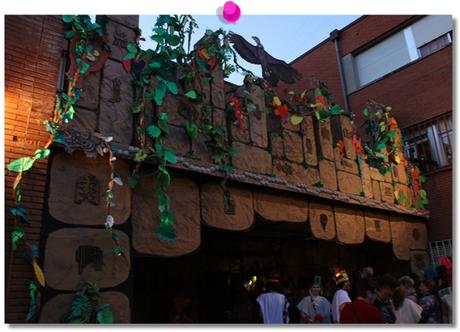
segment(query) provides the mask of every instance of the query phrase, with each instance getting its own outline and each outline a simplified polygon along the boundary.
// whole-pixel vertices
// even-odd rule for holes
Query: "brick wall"
[[[5,21],[5,164],[19,157],[26,155],[31,155],[47,141],[49,135],[44,129],[42,122],[49,117],[53,109],[60,59],[64,42],[62,24],[58,16],[6,16]],[[6,249],[6,323],[19,323],[24,322],[28,306],[28,282],[33,277],[31,267],[23,260],[21,247],[12,257],[10,235],[12,219],[10,210],[14,203],[12,196],[12,185],[16,173],[12,173],[5,169]],[[47,173],[47,161],[39,161],[24,178],[23,189],[23,199],[31,225],[26,227],[26,237],[32,243],[39,244]]]
[[[424,186],[427,191],[430,204],[428,205],[431,215],[428,226],[429,230],[429,241],[443,240],[452,238],[452,219],[452,169],[450,168],[445,170],[441,170],[428,176],[427,181]]]

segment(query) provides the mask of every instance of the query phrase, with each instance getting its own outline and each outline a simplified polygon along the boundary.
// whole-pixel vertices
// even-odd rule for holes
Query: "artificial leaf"
[[[34,271],[35,277],[37,281],[40,285],[41,287],[45,287],[46,281],[45,282],[45,277],[42,270],[38,264],[35,259],[34,259],[32,263]]]
[[[191,140],[196,140],[196,139],[198,135],[198,127],[193,121],[187,120],[186,125],[186,131]]]
[[[30,169],[33,165],[35,161],[35,158],[27,157],[23,157],[10,162],[7,166],[8,170],[13,172],[17,172],[17,173],[26,171]]]
[[[281,102],[278,96],[274,96],[272,101],[273,105],[278,107],[281,106],[282,103]]]
[[[147,127],[146,130],[148,134],[151,138],[156,138],[160,136],[161,134],[161,129],[154,125],[151,125]]]
[[[112,324],[113,322],[113,315],[110,309],[110,308],[109,304],[105,304],[101,307],[103,308],[97,312],[97,320],[99,324]]]
[[[15,251],[16,251],[17,248],[20,241],[23,239],[24,235],[24,231],[22,227],[17,226],[12,230],[11,234],[12,244],[12,250]]]
[[[38,289],[37,284],[32,279],[29,283],[29,307],[28,312],[26,317],[26,321],[30,321],[31,320],[36,316],[37,308],[37,293]]]
[[[379,143],[376,147],[376,151],[379,152],[385,148],[386,146],[386,144],[384,143]]]
[[[155,103],[159,106],[161,106],[163,102],[164,98],[166,94],[166,90],[162,87],[161,86],[157,86],[154,91],[154,97]]]
[[[290,119],[292,124],[295,125],[299,125],[303,120],[304,119],[303,116],[295,114],[293,115],[292,115]]]
[[[113,250],[114,255],[117,256],[121,256],[123,253],[123,248],[120,246],[116,246]]]
[[[144,102],[143,100],[139,100],[141,101],[136,102],[132,108],[132,113],[135,114],[140,113],[144,108]]]
[[[339,104],[336,104],[332,106],[330,110],[331,115],[337,115],[343,113],[343,111]]]
[[[365,108],[363,111],[364,116],[369,117],[369,112],[368,108]]]
[[[189,91],[185,93],[185,97],[189,98],[190,99],[195,100],[197,98],[197,94],[195,90],[189,90]]]
[[[166,85],[168,89],[173,95],[177,95],[178,91],[178,89],[176,83],[175,83],[171,81],[167,81]]]
[[[62,15],[62,18],[63,22],[67,23],[71,23],[74,19],[75,15]]]
[[[175,155],[172,150],[165,148],[164,147],[163,153],[164,159],[168,162],[174,164],[177,162],[176,156]]]
[[[48,149],[39,149],[35,151],[35,157],[38,159],[44,159],[48,157],[50,153],[50,150]]]

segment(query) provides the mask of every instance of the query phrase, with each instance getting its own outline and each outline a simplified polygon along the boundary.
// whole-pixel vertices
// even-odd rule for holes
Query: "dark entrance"
[[[243,283],[253,276],[262,276],[276,270],[280,272],[283,286],[292,290],[295,296],[300,297],[309,280],[315,275],[322,275],[326,296],[331,296],[335,288],[330,278],[334,267],[347,269],[350,273],[366,266],[372,266],[377,274],[391,272],[395,277],[408,272],[408,263],[394,260],[391,245],[368,241],[358,245],[341,245],[337,243],[317,240],[309,234],[307,223],[272,223],[257,221],[254,227],[249,232],[228,232],[202,227],[201,248],[196,252],[186,256],[175,258],[145,257],[134,257],[133,262],[133,290],[132,323],[169,323],[173,319],[174,305],[174,297],[179,303],[185,298],[190,300],[189,315],[195,323],[227,323],[229,311],[234,301],[234,282]]]

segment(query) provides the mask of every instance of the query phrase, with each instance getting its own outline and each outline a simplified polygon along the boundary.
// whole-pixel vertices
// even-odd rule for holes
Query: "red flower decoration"
[[[275,112],[275,115],[279,116],[284,119],[285,118],[287,117],[289,108],[288,107],[286,104],[283,104],[275,109],[274,114]]]
[[[234,109],[235,124],[239,126],[239,128],[243,128],[244,126],[244,118],[241,109],[241,105],[240,100],[236,97],[232,97],[230,102],[230,106]]]
[[[323,97],[325,96],[320,95],[318,96],[316,96],[316,103],[321,105],[323,109],[324,108],[327,106],[327,100]]]
[[[360,139],[358,138],[356,134],[352,136],[352,142],[355,147],[356,151],[358,154],[362,154],[364,151],[364,150],[361,143]]]
[[[337,143],[337,147],[339,148],[340,152],[340,157],[342,161],[345,157],[345,146],[343,140],[339,140]]]

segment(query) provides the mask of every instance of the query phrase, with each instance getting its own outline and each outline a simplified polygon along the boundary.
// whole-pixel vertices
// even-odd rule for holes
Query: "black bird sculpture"
[[[290,84],[294,83],[301,78],[302,74],[282,60],[276,59],[266,52],[258,37],[252,35],[252,39],[256,42],[256,46],[251,44],[241,36],[232,32],[229,35],[231,43],[238,54],[245,60],[254,64],[260,64],[262,67],[262,73],[263,77],[272,87],[276,87],[280,80],[286,83]]]

